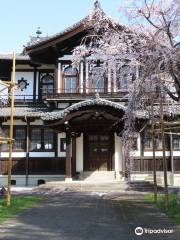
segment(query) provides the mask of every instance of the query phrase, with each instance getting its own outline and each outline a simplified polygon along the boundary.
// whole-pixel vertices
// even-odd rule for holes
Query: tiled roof
[[[94,99],[84,101],[74,104],[73,105],[69,107],[64,110],[59,111],[55,111],[48,113],[43,116],[42,117],[43,120],[56,120],[61,119],[66,116],[71,112],[73,111],[77,111],[84,107],[93,106],[108,106],[118,110],[126,111],[126,107],[118,103],[117,103],[107,100],[99,98],[96,98]]]
[[[84,107],[93,106],[106,106],[111,107],[116,110],[125,112],[126,111],[126,107],[119,103],[114,102],[104,99],[98,97],[93,99],[88,100],[73,104],[73,105],[65,109],[61,110],[56,110],[52,111],[48,108],[43,106],[31,106],[15,107],[14,110],[14,117],[38,117],[42,119],[43,120],[48,121],[62,119],[68,115],[70,113],[74,111],[78,111]],[[10,107],[0,107],[0,117],[9,117],[10,115]],[[148,111],[140,111],[135,113],[136,117],[140,119],[148,119]],[[176,105],[173,109],[172,114],[176,115],[180,115],[180,105]],[[155,115],[157,114],[158,115],[157,110],[155,106]],[[168,115],[166,111],[163,114]],[[166,110],[165,107],[164,110]]]
[[[27,51],[34,47],[38,46],[45,43],[53,40],[60,37],[76,28],[77,28],[84,24],[88,18],[89,17],[85,17],[85,18],[76,23],[62,31],[51,36],[52,37],[46,37],[48,38],[44,39],[34,42],[29,46],[26,47],[26,49]]]
[[[12,60],[13,58],[13,54],[4,54],[0,53],[0,59],[5,60]],[[16,60],[30,60],[30,57],[27,55],[25,55],[17,53],[16,56]]]
[[[48,108],[42,107],[15,107],[14,110],[14,117],[41,117],[48,112],[49,112]],[[0,107],[0,117],[9,117],[10,115],[10,107]]]

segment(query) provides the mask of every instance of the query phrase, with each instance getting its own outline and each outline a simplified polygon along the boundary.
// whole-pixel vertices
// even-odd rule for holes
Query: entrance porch
[[[98,98],[85,101],[73,105],[64,110],[63,114],[56,112],[54,116],[51,112],[51,117],[44,119],[45,124],[59,132],[58,137],[58,148],[64,148],[64,155],[66,163],[66,180],[72,180],[73,178],[77,179],[79,175],[82,178],[82,173],[86,172],[89,176],[94,172],[99,173],[108,172],[113,175],[114,179],[119,179],[123,174],[124,168],[121,132],[123,128],[123,123],[122,119],[124,112],[124,106],[110,101]],[[63,153],[58,150],[58,155]]]

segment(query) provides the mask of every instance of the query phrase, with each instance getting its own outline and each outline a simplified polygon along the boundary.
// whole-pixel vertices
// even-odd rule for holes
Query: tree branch
[[[165,85],[163,85],[164,89],[171,98],[175,101],[179,101],[180,99],[180,97],[179,96],[175,96]]]

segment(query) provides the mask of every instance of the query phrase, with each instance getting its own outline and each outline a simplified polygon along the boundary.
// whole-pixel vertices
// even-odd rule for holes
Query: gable
[[[42,41],[40,41],[30,46],[26,47],[26,49],[25,49],[27,53],[33,61],[38,63],[55,64],[57,60],[57,58],[64,56],[62,55],[70,54],[74,48],[80,44],[84,36],[87,35],[88,29],[85,28],[85,23],[87,18],[85,18],[79,22],[75,24],[71,27],[62,32]]]

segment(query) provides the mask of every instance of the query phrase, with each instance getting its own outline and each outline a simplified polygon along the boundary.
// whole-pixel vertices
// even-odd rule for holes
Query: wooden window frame
[[[25,135],[24,142],[25,140],[24,147],[23,149],[16,149],[14,143],[13,145],[13,149],[12,147],[13,152],[26,152],[26,142],[27,136],[26,127],[25,125],[21,126],[17,125],[14,125],[13,130],[13,137],[15,140],[16,142],[16,129],[23,129],[25,131]],[[1,127],[2,129],[2,133],[3,131],[4,130],[8,130],[9,132],[9,126],[6,125]],[[9,149],[7,144],[7,149],[3,150],[2,152],[2,147],[1,149],[2,153],[3,152],[9,152]],[[6,137],[9,137],[9,133],[8,136]]]
[[[54,78],[53,85],[53,93],[51,94],[54,94],[55,80],[55,76],[53,71],[49,70],[42,70],[44,71],[39,71],[39,75],[38,82],[39,90],[38,94],[40,99],[43,99],[42,86],[43,86],[42,79],[47,75],[49,75],[53,77]],[[46,84],[49,85],[51,84]]]
[[[54,152],[56,147],[56,134],[57,133],[53,132],[53,145],[52,149],[45,149],[45,145],[44,142],[45,144],[44,137],[44,130],[47,129],[49,129],[41,126],[34,126],[30,128],[30,152]],[[40,129],[41,147],[40,149],[34,149],[33,151],[32,146],[32,130],[34,129]]]
[[[62,92],[66,94],[79,94],[80,90],[80,81],[79,76],[80,76],[79,72],[77,68],[75,68],[77,72],[77,74],[75,75],[66,75],[65,73],[66,69],[70,68],[74,68],[70,65],[69,65],[65,67],[62,73],[62,85],[63,87]],[[68,93],[65,91],[67,91],[66,86],[66,78],[68,77],[72,77],[70,78],[75,77],[76,77],[77,83],[77,91],[73,93],[72,90],[74,88],[69,89],[72,91]]]

